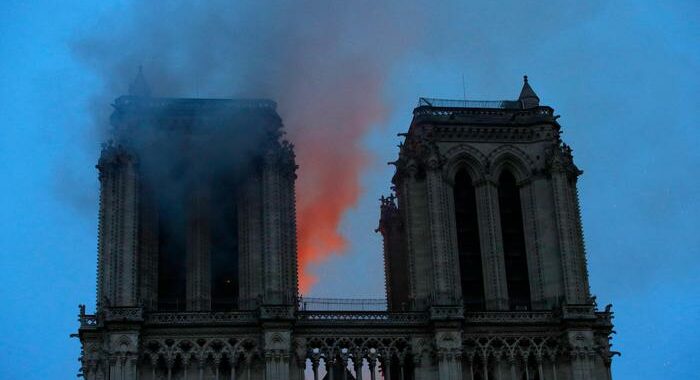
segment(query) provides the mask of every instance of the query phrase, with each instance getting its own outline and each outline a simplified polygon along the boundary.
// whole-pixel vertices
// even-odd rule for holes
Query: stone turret
[[[540,99],[536,94],[530,85],[528,81],[528,76],[526,75],[523,77],[524,81],[523,86],[518,99],[521,103],[523,108],[527,109],[530,108],[538,107]]]
[[[151,91],[149,86],[144,76],[142,67],[140,65],[136,76],[132,82],[129,87],[128,95],[132,96],[147,97],[151,97]]]

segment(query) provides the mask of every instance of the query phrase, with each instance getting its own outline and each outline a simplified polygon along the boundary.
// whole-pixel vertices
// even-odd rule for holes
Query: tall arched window
[[[526,254],[520,196],[519,189],[514,176],[510,171],[504,170],[499,178],[499,188],[498,192],[501,224],[507,281],[507,288],[509,299],[509,305],[512,310],[530,309],[530,291],[528,270]]]
[[[232,180],[220,180],[215,183],[212,190],[211,219],[211,304],[213,311],[227,311],[237,309],[239,284],[238,267],[239,254],[238,235],[238,209],[236,199],[236,187]]]
[[[186,298],[185,280],[186,276],[186,230],[185,219],[186,212],[180,199],[170,194],[166,193],[161,195],[159,203],[158,224],[158,310],[165,311],[178,311],[185,310]]]
[[[483,310],[485,305],[484,300],[484,290],[480,244],[478,225],[475,190],[471,178],[466,170],[462,168],[456,173],[454,185],[454,200],[460,271],[462,295],[465,309],[470,310]]]

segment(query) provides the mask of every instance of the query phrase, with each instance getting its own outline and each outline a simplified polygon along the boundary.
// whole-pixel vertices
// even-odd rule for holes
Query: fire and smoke
[[[381,90],[392,66],[407,49],[420,20],[415,5],[377,5],[372,2],[309,2],[281,1],[264,7],[255,2],[233,5],[222,0],[189,7],[179,2],[161,4],[141,3],[128,5],[100,23],[88,37],[75,43],[76,54],[103,79],[105,87],[92,101],[101,110],[96,113],[97,125],[105,125],[109,110],[104,108],[115,96],[124,93],[138,66],[143,65],[155,96],[211,97],[268,97],[276,100],[290,139],[295,143],[299,167],[297,187],[298,235],[301,292],[307,292],[315,282],[315,278],[308,270],[308,264],[321,262],[333,254],[342,253],[348,245],[338,229],[344,212],[355,205],[361,192],[359,181],[360,172],[371,159],[360,145],[360,140],[369,129],[383,121],[387,113]]]

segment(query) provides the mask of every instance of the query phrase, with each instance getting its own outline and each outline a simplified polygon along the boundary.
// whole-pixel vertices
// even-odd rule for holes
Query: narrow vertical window
[[[239,251],[238,240],[238,209],[236,199],[236,188],[232,181],[221,181],[215,183],[212,190],[211,221],[211,300],[212,310],[220,311],[236,310],[238,303],[238,291],[239,287],[238,264]]]
[[[462,294],[465,310],[483,310],[485,306],[484,301],[484,289],[479,235],[475,191],[471,178],[465,169],[461,169],[456,173],[454,187],[454,200],[460,272]]]
[[[185,211],[180,200],[163,194],[160,200],[158,218],[158,309],[162,311],[177,311],[185,309],[186,248]]]
[[[530,310],[530,288],[524,236],[523,224],[519,189],[515,178],[512,173],[506,170],[499,176],[499,204],[507,282],[507,288],[509,299],[509,305],[512,310]]]

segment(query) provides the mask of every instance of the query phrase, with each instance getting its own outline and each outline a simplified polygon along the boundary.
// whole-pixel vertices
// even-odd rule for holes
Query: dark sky
[[[405,131],[418,96],[479,99],[511,99],[517,97],[525,73],[544,104],[555,108],[579,167],[585,170],[579,184],[592,290],[601,304],[614,303],[616,330],[613,347],[623,353],[612,365],[615,379],[693,378],[699,364],[694,351],[700,335],[694,327],[700,316],[699,152],[700,52],[699,4],[692,1],[604,1],[580,2],[441,2],[441,7],[415,1],[383,5],[341,2],[273,2],[263,7],[252,2],[233,7],[217,1],[206,6],[177,2],[156,6],[126,1],[76,2],[5,1],[0,7],[0,117],[0,169],[4,173],[0,194],[0,266],[4,285],[0,289],[2,331],[0,377],[20,376],[26,379],[75,378],[79,345],[67,335],[76,330],[77,303],[94,307],[96,238],[97,176],[94,167],[113,98],[123,93],[141,63],[156,94],[171,96],[268,96],[277,100],[291,136],[301,151],[300,188],[315,183],[343,200],[329,220],[333,240],[308,261],[307,272],[318,280],[308,294],[339,297],[377,297],[383,294],[381,243],[373,230],[377,223],[379,195],[388,193],[391,168],[384,163],[396,158],[397,133]],[[342,167],[343,188],[325,183],[326,159],[335,149],[340,157],[328,165]]]

